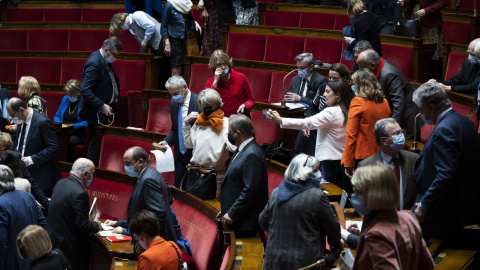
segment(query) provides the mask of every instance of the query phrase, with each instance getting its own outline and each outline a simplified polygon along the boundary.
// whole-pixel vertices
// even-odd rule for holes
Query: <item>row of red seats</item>
[[[6,22],[55,22],[59,21],[70,22],[109,22],[112,15],[121,12],[126,12],[124,8],[120,9],[91,9],[93,8],[85,9],[57,9],[41,8],[37,9],[23,8],[10,8],[6,10]]]
[[[100,49],[103,41],[111,36],[109,30],[62,30],[52,29],[40,30],[37,29],[33,30],[0,30],[0,51],[88,51],[94,51]],[[139,44],[135,38],[129,33],[126,32],[120,36],[123,48],[121,52],[130,52],[135,53],[139,52]]]

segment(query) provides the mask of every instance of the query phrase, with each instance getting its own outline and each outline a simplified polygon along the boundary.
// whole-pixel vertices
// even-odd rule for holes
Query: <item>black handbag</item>
[[[216,180],[216,171],[212,169],[208,169],[197,166],[187,166],[187,171],[183,177],[180,186],[181,191],[189,193],[203,200],[207,200],[215,198],[216,196],[217,185]]]
[[[268,161],[273,160],[283,164],[288,165],[290,162],[292,158],[292,152],[291,150],[284,147],[282,146],[285,145],[285,140],[282,138],[277,138],[271,143],[263,143],[262,148]]]
[[[418,38],[420,37],[420,33],[419,28],[420,28],[418,19],[399,19],[396,24],[395,27],[394,31],[394,35],[409,37],[414,38]]]

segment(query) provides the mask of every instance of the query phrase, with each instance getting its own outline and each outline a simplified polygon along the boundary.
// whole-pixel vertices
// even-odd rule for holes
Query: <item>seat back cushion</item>
[[[172,126],[170,108],[170,100],[150,99],[149,102],[149,106],[147,122],[146,129],[148,131],[166,134],[170,131]]]
[[[468,45],[470,41],[470,30],[471,26],[470,23],[453,22],[445,21],[444,20],[443,26],[443,30],[444,42],[447,43],[455,43]]]
[[[179,201],[175,200],[172,207],[178,219],[183,236],[190,241],[193,257],[193,258],[199,270],[215,269],[211,267],[218,256],[215,251],[216,251],[215,245],[217,234],[217,228],[216,223],[200,212],[190,206]],[[216,267],[218,267],[217,263]]]
[[[413,72],[413,47],[398,46],[396,45],[382,44],[382,50],[384,58],[390,61],[398,68],[403,72],[408,79],[414,79]]]
[[[282,11],[280,11],[266,10],[264,16],[264,25],[267,26],[274,26],[293,27],[297,27],[299,26],[300,16],[300,12]]]
[[[478,123],[479,125],[477,118],[474,108],[470,107],[460,104],[452,102],[451,104],[452,108],[453,109],[458,113],[470,119],[471,119],[475,126],[476,127],[478,127]]]
[[[109,30],[69,30],[69,40],[68,51],[86,51],[90,52],[98,50],[106,39],[109,37]]]
[[[453,53],[449,53],[445,76],[445,80],[452,78],[455,74],[459,72],[462,66],[463,62],[467,56],[468,55]]]
[[[258,61],[262,61],[264,57],[265,51],[266,35],[257,34],[239,33],[229,33],[228,36],[227,50],[227,54],[234,59],[240,59]]]
[[[350,18],[345,14],[336,14],[335,19],[334,28],[332,29],[337,30],[342,30],[345,26],[349,26],[350,24]]]
[[[45,102],[47,109],[48,118],[53,121],[53,117],[54,117],[61,103],[62,99],[65,95],[65,93],[59,92],[58,93],[52,92],[43,92],[39,95],[45,100]]]
[[[129,125],[130,127],[143,128],[143,110],[138,108],[142,108],[143,104],[142,95],[142,91],[129,91],[127,92],[128,108],[128,113]]]
[[[110,22],[112,15],[119,12],[122,12],[117,9],[83,9],[81,15],[81,21],[84,22]]]
[[[435,127],[435,125],[429,125],[425,124],[421,127],[420,134],[420,138],[421,136],[420,142],[424,144],[425,144],[428,139],[433,131]]]
[[[100,219],[127,220],[127,209],[130,196],[133,189],[133,186],[126,184],[112,181],[94,177],[93,181],[89,186],[85,188],[90,197],[90,206],[96,196],[97,200],[97,204],[98,208],[101,212]]]
[[[0,61],[1,72],[0,73],[0,82],[11,83],[19,82],[16,76],[17,67],[16,69],[17,61],[14,59],[6,58],[2,58]]]
[[[284,180],[284,176],[271,171],[268,171],[268,190],[269,198],[272,191],[279,186],[280,183]]]
[[[299,25],[300,28],[304,28],[325,29],[333,29],[334,27],[335,20],[336,14],[320,13],[306,12],[302,12],[300,16],[300,20]]]
[[[353,60],[346,60],[343,58],[343,54],[346,47],[348,47],[348,44],[346,42],[342,42],[341,57],[340,63],[344,64],[351,72],[353,69],[355,64]]]
[[[201,91],[205,89],[206,83],[207,80],[214,75],[213,71],[209,69],[208,65],[202,64],[192,64],[191,67],[191,73],[189,87],[190,90],[197,94]]]
[[[266,42],[264,61],[270,62],[290,64],[294,64],[295,62],[294,58],[299,54],[303,52],[304,46],[304,37],[288,36],[281,36],[267,35]]]
[[[23,59],[19,58],[21,59],[17,59],[17,80],[22,76],[31,76],[35,77],[40,84],[60,84],[60,79],[61,63],[60,59]]]
[[[268,102],[270,88],[271,76],[271,71],[258,70],[245,68],[235,68],[235,70],[242,73],[246,75],[250,84],[253,94],[255,101],[264,102]]]
[[[80,81],[82,81],[82,77],[83,69],[86,59],[62,59],[61,62],[61,69],[60,84],[64,84],[70,80],[71,79],[76,79]]]
[[[44,14],[44,10],[42,9],[34,9],[12,8],[7,8],[6,11],[7,22],[38,22],[43,21]]]
[[[279,125],[272,122],[268,119],[264,118],[262,112],[251,112],[250,115],[254,127],[255,133],[255,138],[258,144],[261,146],[265,143],[271,143],[278,137]]]
[[[291,80],[293,77],[297,75],[297,74],[298,73],[294,72],[288,76],[285,80],[285,85],[284,83],[285,88],[283,88],[283,81],[287,73],[283,72],[272,72],[272,76],[270,92],[269,97],[269,103],[280,103],[283,98],[283,90],[285,89],[289,89]]]
[[[68,30],[60,30],[50,29],[48,30],[28,30],[27,34],[28,38],[27,43],[27,50],[32,51],[68,51]]]
[[[27,50],[27,30],[0,30],[0,50],[4,51],[5,50],[19,50],[17,51],[23,50]]]
[[[81,9],[54,9],[46,8],[48,9],[44,9],[44,21],[47,22],[80,22],[81,20]]]
[[[126,93],[133,90],[141,90],[145,88],[146,74],[145,61],[130,61],[116,60],[112,65],[119,80],[120,87],[120,91]]]
[[[333,64],[339,62],[341,57],[342,51],[342,46],[343,40],[339,40],[323,38],[317,38],[305,37],[304,52],[308,52],[313,54],[315,60],[320,60],[325,63]]]
[[[130,31],[123,31],[120,37],[120,41],[122,42],[122,52],[137,53],[139,53],[140,49],[140,44],[131,33],[128,32]]]

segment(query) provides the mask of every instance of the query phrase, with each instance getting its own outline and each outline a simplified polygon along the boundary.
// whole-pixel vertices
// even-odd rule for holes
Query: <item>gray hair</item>
[[[286,180],[292,181],[294,182],[305,181],[309,178],[313,177],[314,172],[316,172],[319,166],[320,162],[316,158],[312,156],[308,156],[302,153],[298,155],[293,158],[285,172],[284,176]]]
[[[181,76],[177,75],[173,75],[175,76],[170,77],[165,84],[165,88],[168,89],[170,89],[171,88],[173,84],[183,87],[186,83],[185,79]]]
[[[200,109],[203,110],[204,107],[209,106],[218,106],[217,110],[218,109],[220,109],[223,105],[223,103],[220,95],[216,90],[212,89],[205,89],[200,92],[198,96],[198,104]]]
[[[380,62],[381,57],[380,56],[375,50],[370,49],[363,52],[361,52],[365,54],[365,61],[368,63],[376,65]]]
[[[412,98],[414,103],[420,108],[425,108],[427,105],[432,104],[439,110],[443,111],[451,107],[451,103],[446,93],[440,85],[436,82],[428,82],[421,85],[413,94]]]
[[[14,180],[14,176],[12,171],[8,166],[4,165],[0,165],[0,194],[6,192],[12,191],[15,190]]]
[[[114,36],[105,40],[102,45],[102,48],[109,48],[107,49],[111,51],[111,50],[116,49],[120,52],[122,51],[122,45],[121,41],[116,37]]]
[[[94,166],[94,164],[89,160],[85,158],[80,158],[76,160],[72,166],[70,173],[72,173],[71,174],[75,172],[81,175],[82,174],[86,171],[87,171],[91,170]]]
[[[230,116],[229,121],[231,128],[234,131],[238,130],[243,134],[247,136],[255,136],[253,124],[250,118],[242,114],[234,114]]]
[[[301,53],[295,57],[295,61],[298,62],[302,62],[302,61],[306,62],[310,65],[315,63],[315,61],[312,53]]]
[[[373,50],[373,48],[370,42],[366,40],[362,40],[358,42],[353,49],[354,52],[358,52],[360,53],[367,50]]]
[[[480,42],[477,42],[475,46],[474,51],[475,56],[480,56]]]
[[[388,132],[387,134],[386,128],[387,124],[393,124],[397,123],[396,119],[392,118],[385,118],[377,121],[374,127],[374,136],[376,141],[378,145],[381,145],[380,137],[388,137]]]

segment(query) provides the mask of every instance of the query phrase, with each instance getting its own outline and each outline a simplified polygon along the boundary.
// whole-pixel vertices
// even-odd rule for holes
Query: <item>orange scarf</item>
[[[213,112],[207,117],[206,118],[203,112],[199,115],[199,118],[195,121],[195,125],[212,126],[213,129],[218,133],[220,133],[223,127],[223,121],[224,113],[221,109],[217,109],[217,110]]]

